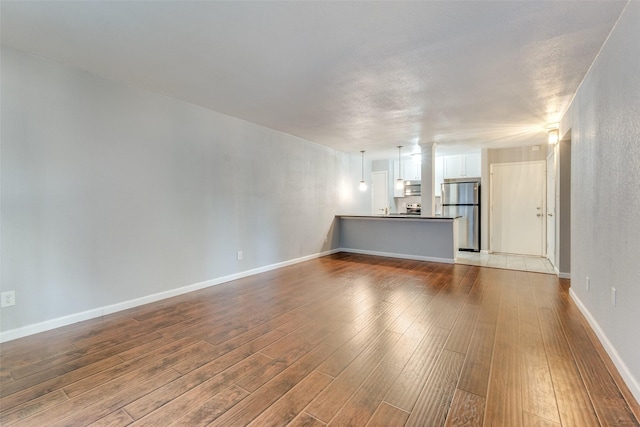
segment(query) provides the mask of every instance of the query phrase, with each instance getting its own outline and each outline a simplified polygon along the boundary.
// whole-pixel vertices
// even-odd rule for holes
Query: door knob
[[[543,215],[539,213],[535,216],[540,217]]]
[[[551,213],[546,214],[551,217],[554,215]]]

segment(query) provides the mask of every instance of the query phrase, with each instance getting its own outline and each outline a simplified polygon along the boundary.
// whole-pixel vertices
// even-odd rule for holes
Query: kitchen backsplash
[[[407,209],[406,210],[406,205],[412,203],[421,203],[421,197],[419,196],[411,196],[407,197],[397,198],[394,199],[395,205],[395,212],[402,213],[406,213]]]

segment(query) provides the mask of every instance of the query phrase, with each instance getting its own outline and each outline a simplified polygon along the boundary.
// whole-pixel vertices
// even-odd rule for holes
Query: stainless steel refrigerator
[[[480,249],[480,183],[476,181],[468,182],[442,183],[442,217],[452,217],[463,216],[459,219],[458,228],[459,250],[472,251],[478,252]]]

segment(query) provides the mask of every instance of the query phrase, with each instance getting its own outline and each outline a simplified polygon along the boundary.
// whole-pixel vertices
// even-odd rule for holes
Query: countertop
[[[337,217],[342,218],[349,218],[372,219],[378,219],[401,220],[412,220],[447,221],[451,221],[458,218],[461,218],[461,216],[454,217],[432,216],[409,215],[405,214],[390,214],[386,215],[336,215]]]

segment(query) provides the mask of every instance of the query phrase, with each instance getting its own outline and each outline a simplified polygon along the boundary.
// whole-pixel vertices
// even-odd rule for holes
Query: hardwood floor
[[[0,352],[0,424],[20,426],[166,426],[170,425],[255,426],[289,425],[295,426],[638,426],[639,409],[579,311],[568,296],[568,284],[552,275],[461,265],[452,265],[347,254],[336,254],[97,319],[2,344]]]

